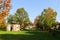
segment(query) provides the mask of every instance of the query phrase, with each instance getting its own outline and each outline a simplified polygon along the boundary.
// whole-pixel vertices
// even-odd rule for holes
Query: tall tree
[[[5,17],[8,15],[11,8],[11,4],[10,6],[11,0],[0,0],[0,26],[6,23],[3,22],[5,21]]]
[[[32,22],[30,20],[30,18],[29,20],[28,14],[25,10],[24,8],[21,8],[17,9],[17,10],[15,14],[16,19],[17,17],[17,24],[18,22],[21,26],[21,29],[24,29],[27,24]]]
[[[38,24],[39,26],[44,25],[42,26],[46,28],[47,27],[52,27],[53,23],[57,22],[56,21],[57,12],[50,8],[46,8],[48,9],[44,9],[41,15],[37,16],[40,18]]]

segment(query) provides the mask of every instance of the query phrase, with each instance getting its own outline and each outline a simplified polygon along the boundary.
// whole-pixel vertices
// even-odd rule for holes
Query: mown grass
[[[50,33],[49,32],[45,32],[35,31],[30,30],[26,31],[19,31],[15,32],[11,31],[0,31],[0,40],[60,40],[60,37],[58,36],[54,36]]]

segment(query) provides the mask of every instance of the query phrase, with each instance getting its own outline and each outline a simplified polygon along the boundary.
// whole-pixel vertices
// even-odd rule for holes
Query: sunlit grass
[[[0,34],[18,34],[29,35],[33,35],[26,32],[29,32],[27,31],[0,31]]]
[[[47,32],[43,32],[37,31],[29,30],[27,31],[0,31],[0,40],[60,40],[60,37],[56,36],[53,36],[51,33]]]

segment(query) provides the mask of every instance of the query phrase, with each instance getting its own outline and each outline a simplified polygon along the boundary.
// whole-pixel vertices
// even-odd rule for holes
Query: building
[[[7,31],[20,31],[20,25],[18,24],[7,24],[7,28],[6,26]]]

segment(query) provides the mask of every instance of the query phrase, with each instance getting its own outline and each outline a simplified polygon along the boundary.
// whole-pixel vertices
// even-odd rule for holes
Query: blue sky
[[[60,0],[12,0],[11,2],[12,8],[10,12],[11,14],[15,13],[15,12],[17,9],[22,7],[25,8],[25,9],[28,13],[29,17],[32,22],[34,22],[34,20],[36,17],[36,16],[40,15],[43,10],[44,9],[50,7],[54,9],[58,14],[57,15],[57,21],[60,21],[60,7],[59,3],[60,5]]]

